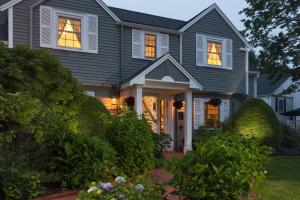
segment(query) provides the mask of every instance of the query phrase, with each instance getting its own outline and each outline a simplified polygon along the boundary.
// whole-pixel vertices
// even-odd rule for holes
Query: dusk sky
[[[243,0],[229,0],[231,1],[225,0],[103,0],[109,6],[111,6],[126,9],[136,11],[172,18],[184,20],[188,20],[215,2],[220,7],[227,16],[239,30],[243,30],[243,24],[239,21],[244,17],[238,14],[243,8],[247,6],[246,2]]]

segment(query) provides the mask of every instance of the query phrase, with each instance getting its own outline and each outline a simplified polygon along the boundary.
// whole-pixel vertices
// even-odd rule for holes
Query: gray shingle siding
[[[0,12],[0,41],[7,41],[8,39],[8,24],[7,11],[3,11],[5,12]]]
[[[244,94],[246,89],[245,82],[245,53],[240,50],[241,47],[245,47],[245,45],[242,41],[230,27],[223,19],[216,10],[213,10],[189,28],[183,33],[183,65],[197,80],[203,86],[204,90],[209,91],[221,92],[230,93],[240,93]],[[233,70],[215,69],[216,68],[202,67],[196,66],[196,33],[200,34],[204,34],[217,37],[228,38],[233,40]]]
[[[249,78],[249,95],[250,97],[254,97],[255,96],[254,92],[255,94],[255,87],[254,89],[255,83],[254,85],[255,80],[255,76],[254,75],[250,75]]]
[[[41,4],[44,5],[67,10],[68,11],[98,15],[99,19],[99,38],[98,42],[99,52],[98,54],[92,54],[79,52],[60,50],[50,49],[51,53],[58,56],[62,64],[71,69],[75,77],[84,83],[100,84],[118,84],[120,75],[120,28],[111,17],[108,13],[103,10],[94,0],[84,0],[80,1],[68,0],[61,1],[53,0],[48,0]],[[30,5],[31,5],[38,0],[27,0],[17,4],[14,8],[14,45],[23,44],[29,44],[29,17]],[[34,19],[33,28],[33,48],[39,48],[39,7],[35,7],[33,18]]]
[[[122,76],[122,81],[126,80],[138,71],[143,68],[151,62],[153,61],[151,61],[143,59],[138,59],[132,58],[132,28],[128,27],[124,27],[123,38],[123,55]],[[179,61],[180,57],[180,40],[179,36],[174,35],[170,34],[169,37],[169,50],[171,55],[178,61]]]

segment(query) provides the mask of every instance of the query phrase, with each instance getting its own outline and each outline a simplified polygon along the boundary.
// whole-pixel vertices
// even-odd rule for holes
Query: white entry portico
[[[184,108],[185,112],[184,135],[184,151],[187,152],[192,150],[192,97],[193,91],[202,90],[202,86],[173,58],[170,54],[166,54],[151,64],[145,67],[139,72],[122,85],[121,92],[121,96],[125,98],[130,96],[135,98],[135,110],[140,117],[142,114],[147,115],[148,122],[152,125],[153,131],[157,133],[164,132],[170,135],[173,140],[174,137],[174,132],[175,120],[174,122],[175,109],[173,105],[175,99],[175,95],[184,95]]]

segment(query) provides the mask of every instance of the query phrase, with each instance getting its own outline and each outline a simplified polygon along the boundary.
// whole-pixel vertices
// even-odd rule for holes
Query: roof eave
[[[146,29],[156,31],[169,33],[179,35],[183,34],[180,31],[166,28],[154,26],[141,24],[129,22],[121,21],[122,22],[117,22],[118,25],[128,26],[129,27],[142,29]]]
[[[202,13],[198,14],[198,16],[193,19],[193,20],[189,22],[185,25],[178,31],[183,32],[185,31],[195,23],[197,22],[205,16],[214,9],[216,9],[216,10],[226,22],[239,37],[243,42],[246,46],[247,48],[252,49],[253,49],[253,45],[252,47],[245,38],[246,37],[242,36],[238,29],[234,26],[234,25],[227,17],[224,13],[218,6],[215,2],[214,4],[213,4],[209,7]]]

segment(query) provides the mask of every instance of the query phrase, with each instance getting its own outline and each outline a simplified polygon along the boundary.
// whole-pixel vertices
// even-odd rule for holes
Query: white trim
[[[12,0],[6,3],[1,6],[0,7],[0,11],[4,11],[12,7],[22,1],[24,0]]]
[[[13,7],[10,7],[8,10],[8,46],[9,48],[13,48],[14,46],[13,37],[14,39],[13,28]]]
[[[193,112],[192,107],[193,101],[192,96],[192,92],[189,88],[185,93],[185,125],[184,142],[185,142],[184,147],[184,152],[186,153],[193,150],[192,145],[192,128],[193,130],[192,123],[192,114]]]
[[[246,95],[249,95],[249,53],[251,50],[250,48],[246,47],[244,48],[240,48],[240,50],[245,52],[246,53],[245,60],[245,74],[246,78],[245,76],[246,90]]]
[[[134,90],[135,104],[135,110],[138,116],[141,117],[143,113],[142,102],[143,100],[142,85],[136,85],[135,92]]]
[[[140,84],[144,85],[146,80],[145,76],[165,61],[168,60],[178,68],[185,76],[189,78],[190,82],[189,83],[190,88],[202,90],[204,88],[188,73],[169,53],[162,57],[154,63],[149,67],[147,68],[138,75],[129,81],[129,82],[122,85],[122,88],[129,86],[135,85],[136,84]]]
[[[85,91],[84,94],[88,96],[95,97],[95,92],[93,91]]]
[[[121,21],[107,6],[103,1],[99,0],[94,0],[112,17],[116,22],[121,22]],[[0,7],[0,11],[2,11],[6,10],[23,1],[24,0],[12,0],[4,4]]]
[[[183,42],[183,36],[181,33],[180,38],[180,64],[182,64],[182,62],[183,58],[182,60],[183,52],[182,48]]]
[[[227,17],[221,9],[214,3],[203,12],[201,13],[191,21],[179,30],[180,32],[184,32],[185,31],[198,21],[201,19],[214,9],[217,11],[226,22],[238,36],[245,44],[248,48],[252,48],[250,44],[247,41],[240,33],[239,31]]]
[[[8,41],[0,41],[1,42],[5,44],[6,45],[8,45]]]

